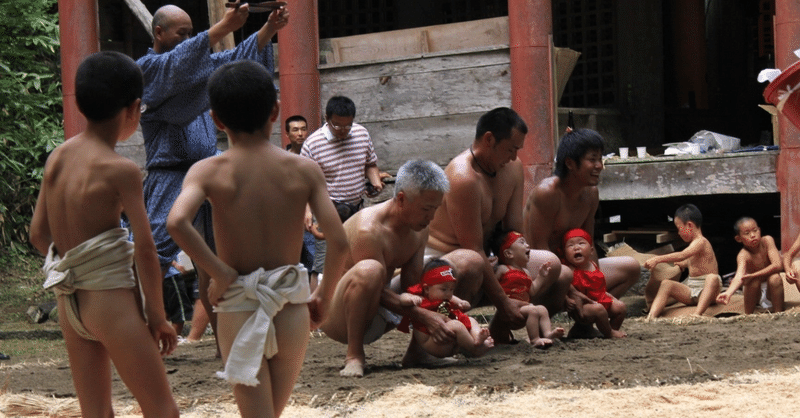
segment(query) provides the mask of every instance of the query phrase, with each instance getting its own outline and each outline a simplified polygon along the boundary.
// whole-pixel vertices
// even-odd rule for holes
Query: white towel
[[[77,289],[90,290],[104,290],[120,288],[132,288],[136,286],[132,268],[133,264],[134,244],[128,240],[128,230],[123,228],[114,228],[84,242],[65,253],[62,260],[58,255],[54,244],[50,245],[43,268],[48,277],[42,287],[53,290],[59,298],[67,298],[65,305],[69,322],[79,335],[85,339],[96,340],[85,328],[80,320],[77,303],[74,293]]]
[[[307,271],[303,268],[296,265],[290,265],[267,271],[262,268],[248,275],[239,277],[226,291],[221,302],[214,308],[214,312],[255,311],[242,326],[233,343],[225,365],[225,370],[216,374],[233,384],[255,386],[260,383],[256,377],[261,365],[262,357],[272,358],[278,351],[275,328],[272,320],[286,303],[306,303],[310,296]]]

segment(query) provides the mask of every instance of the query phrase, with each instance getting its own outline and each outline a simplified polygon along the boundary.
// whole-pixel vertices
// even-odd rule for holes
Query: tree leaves
[[[18,253],[28,251],[28,229],[38,193],[47,154],[59,143],[63,141],[62,119],[63,115],[60,76],[57,0],[27,0],[23,2],[0,0],[0,82],[0,174],[0,252]]]

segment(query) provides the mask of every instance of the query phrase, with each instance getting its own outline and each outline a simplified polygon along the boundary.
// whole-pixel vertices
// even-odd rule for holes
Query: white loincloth
[[[95,291],[122,288],[132,288],[136,286],[132,268],[133,264],[134,244],[128,240],[129,234],[126,228],[114,228],[84,242],[65,253],[63,260],[58,256],[54,244],[50,245],[43,268],[48,277],[43,285],[44,289],[52,289],[59,298],[65,298],[65,307],[69,323],[82,338],[95,341],[98,340],[87,331],[80,320],[77,302],[74,294],[77,289]]]
[[[262,357],[271,358],[278,352],[275,327],[272,320],[286,303],[306,303],[310,297],[308,275],[304,267],[296,265],[289,265],[268,271],[261,268],[246,276],[241,276],[231,284],[223,296],[223,300],[214,308],[214,312],[228,312],[255,311],[242,326],[235,338],[225,365],[225,370],[216,374],[233,384],[241,384],[254,387],[260,383],[256,377],[261,365]],[[295,330],[299,332],[308,332],[308,330]]]

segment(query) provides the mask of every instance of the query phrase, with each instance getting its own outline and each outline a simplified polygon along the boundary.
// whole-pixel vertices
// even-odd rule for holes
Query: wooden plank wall
[[[775,177],[776,161],[779,151],[762,151],[758,152],[730,153],[715,155],[652,157],[642,159],[636,158],[608,160],[600,177],[600,197],[602,201],[613,200],[628,200],[661,198],[675,196],[726,194],[753,194],[777,192]]]

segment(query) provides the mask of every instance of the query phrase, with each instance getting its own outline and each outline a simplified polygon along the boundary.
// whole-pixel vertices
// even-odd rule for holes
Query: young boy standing
[[[219,374],[233,384],[234,395],[242,417],[279,416],[285,406],[302,365],[310,329],[315,329],[325,316],[328,303],[343,271],[344,260],[349,251],[341,221],[328,195],[323,174],[314,161],[287,152],[269,142],[272,126],[280,113],[272,78],[262,66],[252,61],[239,61],[222,66],[211,77],[208,85],[212,118],[219,129],[227,133],[231,147],[225,153],[195,163],[188,172],[181,191],[168,217],[167,225],[169,232],[182,249],[211,276],[207,295],[218,313],[218,339],[226,370]],[[328,249],[325,265],[326,278],[310,297],[307,271],[298,265],[306,203],[310,207],[326,234]],[[217,254],[212,251],[191,224],[195,214],[206,199],[211,203]]]
[[[766,284],[768,295],[775,312],[782,312],[784,308],[784,293],[782,280],[779,274],[783,267],[781,256],[773,238],[769,236],[763,236],[754,218],[744,217],[735,222],[734,229],[736,233],[735,240],[744,246],[737,256],[737,269],[735,275],[726,291],[718,296],[716,300],[718,303],[727,304],[735,291],[742,287],[743,291],[745,314],[752,314],[761,299],[761,290],[762,284]]]
[[[135,163],[117,154],[114,149],[117,142],[127,139],[136,131],[139,122],[143,79],[140,70],[130,58],[117,52],[100,52],[87,57],[78,68],[75,81],[76,101],[81,112],[87,119],[87,129],[58,146],[47,159],[40,192],[32,220],[30,241],[46,258],[44,269],[48,276],[44,287],[56,291],[61,328],[67,348],[73,380],[84,417],[113,417],[111,397],[111,360],[121,378],[137,400],[145,417],[176,417],[180,414],[173,399],[160,356],[172,353],[177,343],[176,333],[167,321],[163,305],[160,268],[144,205],[141,172]],[[138,293],[132,267],[134,261],[144,300],[144,319],[137,299]],[[128,230],[119,227],[122,211],[128,216],[135,243],[128,242]]]
[[[671,297],[688,306],[697,306],[694,315],[701,316],[710,305],[715,303],[721,288],[721,278],[718,273],[718,265],[714,251],[709,241],[702,235],[702,214],[696,206],[691,204],[686,204],[677,209],[674,218],[674,223],[678,230],[679,236],[689,244],[684,250],[654,257],[649,259],[645,262],[644,267],[651,270],[659,263],[675,263],[682,268],[688,266],[689,276],[684,283],[667,280],[661,283],[647,319],[657,318],[662,312]]]

